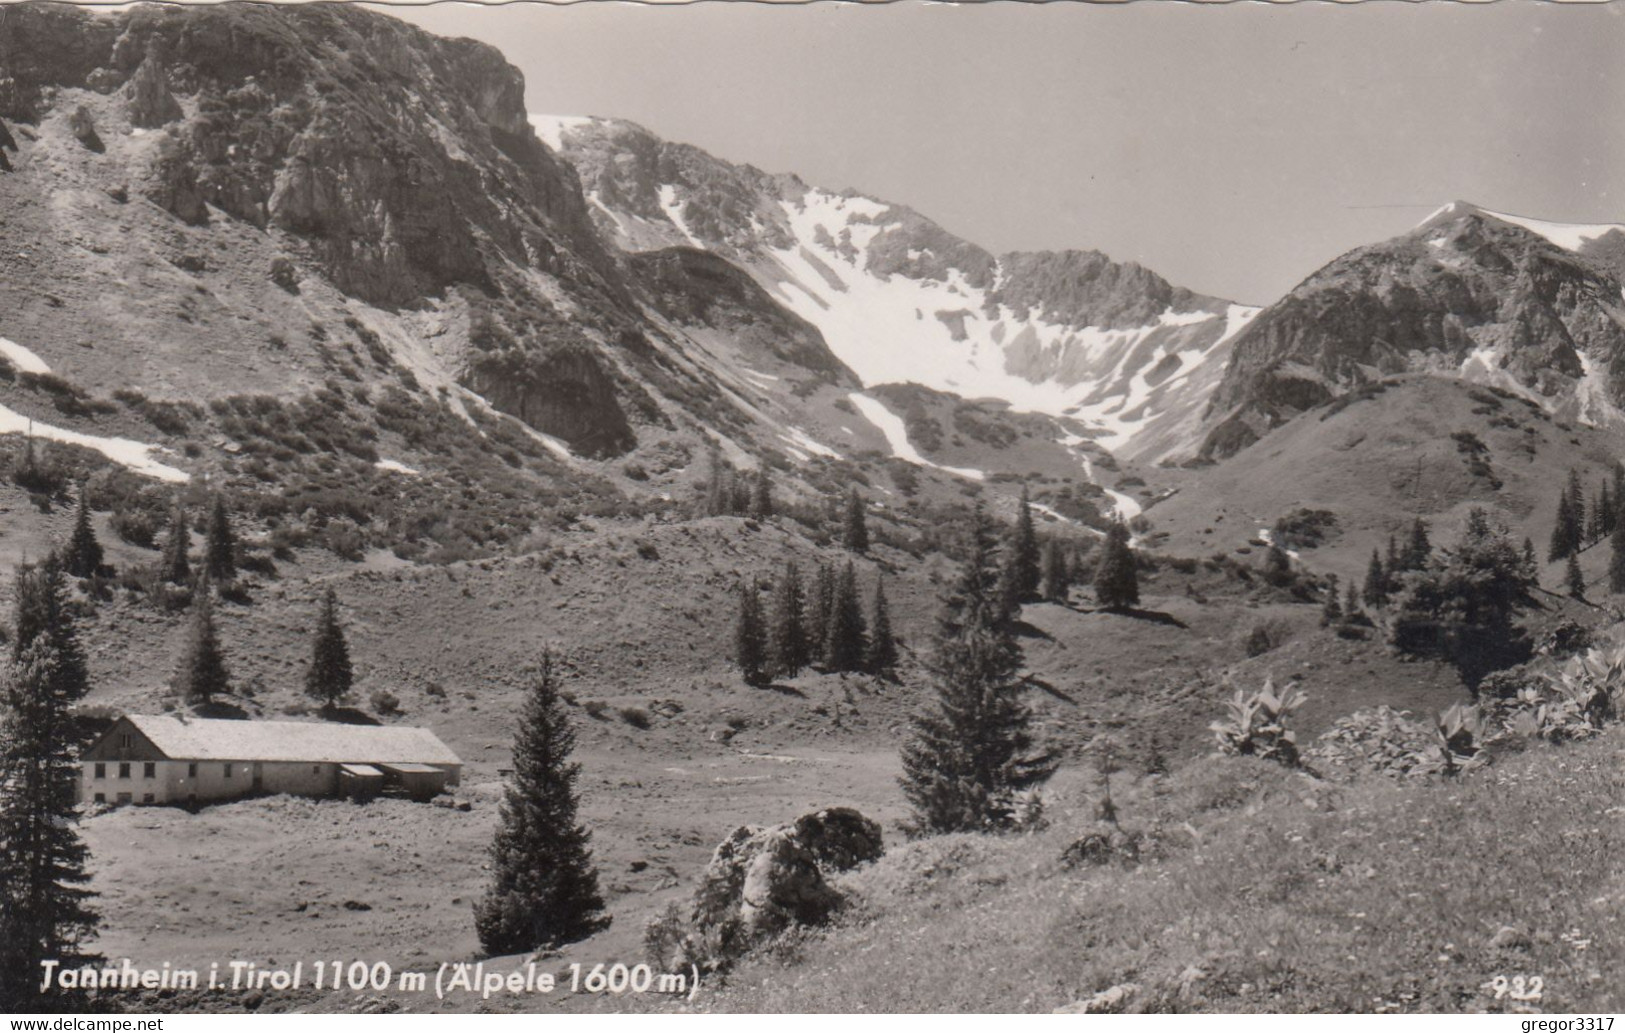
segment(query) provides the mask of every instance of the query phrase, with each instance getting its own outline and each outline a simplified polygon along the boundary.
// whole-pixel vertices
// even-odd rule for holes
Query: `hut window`
[[[122,733],[119,738],[119,744],[121,748],[130,748],[133,744],[133,738],[131,734],[127,733]]]
[[[196,777],[198,772],[198,766],[196,762],[190,762],[188,765],[188,777]]]
[[[127,779],[131,777],[131,765],[127,762],[121,762],[119,765],[118,777],[121,779]]]
[[[143,795],[142,803],[146,804],[150,804],[154,803],[154,794],[148,793]]]
[[[233,765],[229,762],[224,765],[224,777],[229,778],[233,777]]]
[[[105,763],[99,762],[94,765],[94,777],[98,779],[102,779],[106,777],[106,767]]]
[[[144,766],[143,777],[149,779],[156,777],[156,766],[155,762],[144,762]]]
[[[312,769],[313,773],[317,774],[321,773],[321,764],[313,764]]]
[[[129,793],[118,793],[116,799],[116,803],[120,805],[128,804],[132,802],[132,795]]]
[[[106,804],[106,793],[96,793],[94,796],[94,802],[100,804]]]

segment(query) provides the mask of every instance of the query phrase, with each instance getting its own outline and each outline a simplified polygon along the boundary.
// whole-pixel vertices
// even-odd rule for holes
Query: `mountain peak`
[[[1492,210],[1465,200],[1455,200],[1436,210],[1420,223],[1413,232],[1419,232],[1472,215],[1492,219],[1527,230],[1566,250],[1580,252],[1593,242],[1617,233],[1625,238],[1625,223],[1566,223],[1540,219]]]

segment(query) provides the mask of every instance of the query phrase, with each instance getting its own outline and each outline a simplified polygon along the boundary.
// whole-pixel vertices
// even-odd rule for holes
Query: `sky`
[[[524,72],[532,112],[621,117],[722,158],[907,205],[990,251],[1092,248],[1145,265],[1177,284],[1231,300],[1267,304],[1342,251],[1402,232],[1450,200],[1465,199],[1494,210],[1570,222],[1625,221],[1625,6],[1518,3],[1186,4],[1142,2],[1123,4],[699,4],[679,6],[620,4],[392,7],[390,11],[435,32],[490,41]]]

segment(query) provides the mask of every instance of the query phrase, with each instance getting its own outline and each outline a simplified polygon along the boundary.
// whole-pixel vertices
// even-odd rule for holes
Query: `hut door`
[[[263,766],[261,762],[254,762],[252,766],[252,790],[256,792],[262,790],[263,774]]]

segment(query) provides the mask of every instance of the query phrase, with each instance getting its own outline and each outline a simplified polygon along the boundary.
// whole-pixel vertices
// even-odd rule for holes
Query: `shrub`
[[[1286,728],[1286,718],[1306,701],[1303,691],[1290,686],[1282,693],[1277,693],[1271,678],[1267,678],[1260,690],[1250,695],[1239,689],[1227,704],[1227,718],[1209,725],[1216,736],[1220,752],[1229,755],[1254,756],[1275,761],[1290,767],[1297,767],[1300,762],[1295,733]]]
[[[633,706],[625,706],[617,709],[618,714],[624,722],[640,730],[650,728],[650,714],[642,708]]]
[[[396,696],[387,690],[380,690],[373,692],[369,700],[373,711],[381,716],[392,716],[401,713],[400,701]]]
[[[158,530],[158,524],[151,514],[140,510],[116,511],[111,515],[109,523],[112,530],[120,539],[130,544],[149,549],[156,548],[156,537]]]

